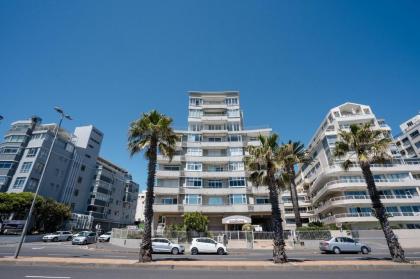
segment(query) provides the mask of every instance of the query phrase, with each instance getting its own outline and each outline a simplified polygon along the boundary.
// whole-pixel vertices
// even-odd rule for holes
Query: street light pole
[[[68,115],[66,115],[62,109],[58,107],[53,108],[60,114],[60,120],[58,125],[55,131],[53,140],[49,150],[45,165],[42,171],[38,185],[35,193],[33,199],[23,230],[21,234],[20,240],[16,249],[14,256],[15,259],[18,258],[20,250],[27,232],[30,222],[36,201],[40,188],[42,184],[45,173],[50,157],[52,153],[53,147],[56,141],[58,134],[59,130],[61,127],[62,122],[64,118],[71,120],[73,119]]]

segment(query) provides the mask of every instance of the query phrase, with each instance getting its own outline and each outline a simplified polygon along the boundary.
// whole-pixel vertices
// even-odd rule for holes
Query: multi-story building
[[[400,125],[401,133],[394,137],[396,145],[399,150],[402,157],[407,158],[420,158],[420,114],[417,115],[410,119]]]
[[[135,220],[135,214],[139,185],[134,182],[130,174],[124,169],[98,156],[95,179],[91,188],[91,193],[87,210],[89,215],[93,217],[95,227],[98,223],[103,230],[108,230],[114,227],[121,227],[133,224]]]
[[[391,135],[391,128],[382,120],[376,118],[369,106],[352,103],[346,103],[330,110],[313,137],[309,143],[308,150],[313,159],[311,164],[303,166],[301,170],[302,183],[309,187],[309,193],[316,217],[326,224],[348,224],[353,228],[361,228],[378,227],[379,223],[372,213],[371,203],[360,167],[356,165],[351,166],[348,171],[344,171],[339,160],[333,157],[333,151],[339,130],[348,129],[351,124],[371,123],[373,129],[381,129],[386,135]],[[389,152],[394,158],[391,162],[384,164],[372,164],[371,168],[378,188],[381,194],[381,198],[390,216],[391,225],[407,228],[420,228],[420,160],[413,160],[401,159],[398,150],[395,145],[391,145]]]
[[[136,222],[144,222],[145,219],[144,214],[145,200],[146,196],[146,192],[144,189],[142,192],[138,194],[137,205],[135,217]]]
[[[59,131],[47,166],[46,161],[54,136],[57,124],[42,124],[40,118],[34,117],[29,120],[21,120],[12,123],[4,138],[4,142],[0,143],[0,191],[12,193],[25,192],[35,192],[40,180],[42,170],[46,167],[44,177],[39,190],[40,195],[69,205],[73,213],[72,219],[69,226],[76,229],[82,229],[91,228],[93,219],[87,208],[91,201],[91,188],[97,169],[97,160],[99,165],[103,160],[98,158],[103,136],[102,132],[91,125],[87,126],[76,127],[74,133],[70,134],[61,127]],[[138,185],[131,181],[130,177],[126,173],[126,186],[121,197],[113,198],[121,200],[121,205],[126,204],[119,217],[130,219],[130,223],[134,222],[135,203],[133,206],[131,201],[136,199]],[[132,208],[132,210],[125,210],[125,208]]]
[[[188,129],[184,131],[176,131],[181,139],[177,146],[177,152],[172,161],[162,155],[158,155],[158,169],[156,175],[154,215],[154,228],[160,230],[167,224],[182,223],[183,214],[187,212],[201,212],[209,218],[209,230],[240,230],[244,223],[260,224],[264,230],[271,230],[271,206],[269,201],[268,190],[266,186],[255,187],[247,178],[243,161],[246,146],[259,144],[258,135],[270,135],[271,128],[259,128],[245,129],[243,123],[243,116],[240,109],[239,92],[223,92],[219,93],[205,92],[189,92],[189,103]]]

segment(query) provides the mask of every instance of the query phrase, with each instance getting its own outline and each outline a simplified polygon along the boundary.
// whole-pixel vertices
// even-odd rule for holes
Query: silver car
[[[90,243],[96,243],[97,237],[95,232],[84,231],[82,232],[81,232],[76,236],[72,239],[72,244],[75,245],[86,245]]]
[[[173,243],[172,242],[165,238],[152,238],[152,250],[155,254],[155,252],[162,253],[171,253],[175,255],[179,254],[183,254],[185,251],[185,247],[182,245],[177,244]]]
[[[321,241],[319,247],[322,253],[323,252],[332,252],[336,254],[339,254],[343,252],[360,252],[363,254],[367,254],[371,252],[371,248],[368,245],[358,242],[351,238],[347,237],[334,237],[327,241]]]

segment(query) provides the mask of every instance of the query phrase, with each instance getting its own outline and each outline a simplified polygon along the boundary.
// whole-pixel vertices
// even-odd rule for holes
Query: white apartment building
[[[259,144],[258,135],[270,135],[271,128],[260,128],[248,129],[244,128],[242,112],[240,109],[239,92],[189,92],[189,103],[188,129],[184,131],[178,130],[181,140],[177,146],[177,152],[172,161],[162,155],[158,155],[158,169],[156,175],[154,214],[154,228],[160,230],[166,225],[183,222],[183,213],[188,212],[201,212],[209,218],[209,230],[240,230],[243,224],[248,223],[261,225],[265,231],[271,229],[271,209],[267,187],[262,186],[258,187],[253,186],[247,179],[243,161],[246,146]]]
[[[144,214],[145,200],[146,196],[146,192],[144,189],[142,192],[138,194],[137,204],[136,208],[135,219],[137,222],[144,222],[145,218]]]
[[[402,157],[407,158],[420,158],[420,114],[417,115],[408,120],[400,125],[401,133],[394,137],[396,145],[399,150]]]
[[[355,103],[346,103],[330,110],[313,137],[309,143],[308,150],[313,159],[311,164],[303,166],[301,172],[301,185],[309,186],[308,191],[314,210],[314,217],[326,224],[335,224],[339,226],[343,224],[348,224],[353,228],[366,228],[379,227],[379,223],[372,214],[370,197],[367,192],[367,188],[360,168],[356,165],[351,167],[346,172],[342,169],[339,161],[332,156],[339,129],[348,129],[351,124],[372,123],[374,129],[380,129],[389,135],[391,134],[391,128],[382,120],[376,118],[369,106]],[[392,226],[397,226],[403,228],[420,228],[420,160],[401,159],[396,146],[392,144],[390,151],[395,159],[389,164],[372,164],[372,170],[378,188],[381,192],[381,198],[387,211],[390,215],[389,219]]]

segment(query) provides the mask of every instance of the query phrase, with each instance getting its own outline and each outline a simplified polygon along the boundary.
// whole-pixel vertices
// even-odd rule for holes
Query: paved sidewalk
[[[396,269],[420,269],[420,261],[403,264],[384,260],[361,260],[339,261],[291,261],[285,264],[275,264],[270,261],[212,261],[190,260],[159,260],[149,263],[138,263],[137,260],[117,259],[74,258],[44,257],[21,257],[17,260],[12,257],[4,257],[0,259],[0,264],[33,265],[53,265],[58,266],[62,265],[69,266],[100,267],[125,267],[157,269],[192,269],[223,270],[271,270],[276,269],[299,270],[373,270]]]

